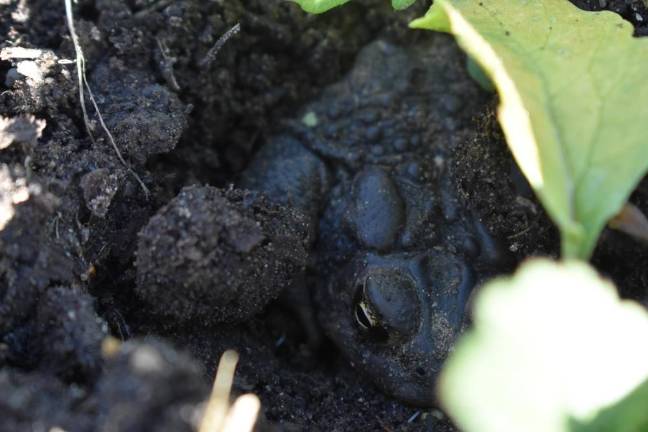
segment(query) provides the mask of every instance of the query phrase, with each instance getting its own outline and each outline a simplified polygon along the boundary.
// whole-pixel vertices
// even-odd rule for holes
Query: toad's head
[[[385,255],[369,253],[359,255],[348,263],[342,271],[331,277],[318,302],[325,310],[320,310],[321,322],[326,332],[354,366],[367,374],[384,391],[408,403],[419,406],[431,406],[434,402],[434,388],[436,377],[462,326],[466,304],[475,280],[471,267],[460,258],[444,251],[434,249],[428,252]]]

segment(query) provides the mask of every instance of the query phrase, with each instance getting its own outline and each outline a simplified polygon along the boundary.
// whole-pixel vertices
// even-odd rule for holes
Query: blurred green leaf
[[[325,12],[336,7],[345,4],[351,0],[288,0],[298,4],[305,11],[309,13],[317,14]]]
[[[304,11],[315,14],[323,13],[331,9],[349,2],[351,0],[290,0],[300,5]],[[392,0],[392,7],[397,10],[402,10],[407,8],[416,2],[418,0]]]
[[[575,261],[559,264],[544,259],[526,262],[513,277],[497,279],[487,284],[476,296],[474,326],[460,340],[450,357],[440,378],[440,396],[449,413],[464,432],[556,432],[645,431],[648,419],[648,343],[648,314],[636,303],[619,300],[613,284],[600,278],[587,264]]]
[[[573,432],[608,432],[612,431],[633,432],[643,432],[648,431],[648,381],[644,381],[640,386],[622,400],[603,410],[592,420],[588,422],[581,422],[571,419],[569,430]]]
[[[469,75],[473,80],[477,82],[482,89],[488,92],[495,92],[496,89],[490,78],[476,61],[470,57],[468,57],[466,63],[466,68]]]
[[[501,101],[499,118],[515,158],[550,215],[561,230],[564,257],[588,258],[605,223],[618,212],[639,180],[648,168],[648,145],[645,130],[648,119],[648,84],[648,38],[633,38],[633,26],[616,14],[609,12],[585,12],[565,0],[436,0],[426,16],[413,22],[412,27],[451,32],[462,46],[486,71],[498,89]]]
[[[401,10],[405,9],[409,7],[417,1],[418,0],[392,0],[392,4],[393,8],[397,10]]]

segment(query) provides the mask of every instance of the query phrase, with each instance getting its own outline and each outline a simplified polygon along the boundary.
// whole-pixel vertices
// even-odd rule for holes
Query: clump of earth
[[[43,0],[0,0],[0,229],[0,430],[15,431],[59,428],[73,431],[196,430],[223,351],[234,348],[240,356],[232,394],[256,393],[263,404],[257,430],[455,430],[434,400],[434,379],[454,341],[468,323],[469,294],[491,276],[509,271],[529,255],[558,255],[558,235],[513,162],[495,118],[496,96],[479,88],[464,71],[465,57],[448,36],[408,30],[407,22],[425,12],[428,1],[396,14],[385,0],[359,0],[321,16],[308,16],[290,2],[171,0],[80,0],[74,7],[76,29],[86,60],[87,83],[98,110],[93,107],[86,87],[85,117],[79,97],[74,45],[66,25],[64,6]],[[606,231],[592,261],[617,282],[625,296],[646,301],[645,248],[622,234]],[[635,23],[637,36],[644,34],[648,16],[643,2],[574,1],[580,8],[613,10]],[[648,212],[645,180],[631,200]],[[240,25],[216,53],[220,37]]]

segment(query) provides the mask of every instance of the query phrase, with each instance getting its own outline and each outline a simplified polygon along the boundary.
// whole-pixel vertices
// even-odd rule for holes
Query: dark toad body
[[[346,78],[324,90],[318,100],[309,105],[261,148],[243,175],[242,186],[263,192],[278,203],[302,209],[318,232],[314,252],[318,285],[312,289],[321,327],[355,367],[363,371],[385,392],[411,404],[430,407],[434,401],[434,381],[463,324],[465,308],[471,291],[485,267],[498,255],[484,228],[456,197],[452,185],[452,147],[482,102],[482,94],[464,75],[462,55],[445,39],[441,38],[409,51],[379,40],[363,50]]]

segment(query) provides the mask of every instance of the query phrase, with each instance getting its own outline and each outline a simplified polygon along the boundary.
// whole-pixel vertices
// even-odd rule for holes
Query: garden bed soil
[[[81,0],[75,5],[76,27],[86,60],[87,79],[103,117],[99,118],[89,103],[87,127],[79,103],[74,47],[67,28],[63,3],[44,0],[0,0],[0,213],[0,432],[60,426],[69,431],[112,430],[190,430],[213,380],[220,355],[228,348],[241,353],[233,393],[256,392],[263,405],[258,430],[387,431],[451,431],[451,424],[439,409],[417,409],[385,396],[351,367],[330,341],[314,348],[295,313],[282,302],[273,302],[260,313],[227,323],[169,318],[136,293],[136,254],[138,234],[160,208],[169,203],[186,185],[205,184],[227,189],[257,150],[282,122],[350,69],[359,50],[379,37],[401,46],[436,38],[446,45],[455,43],[447,36],[409,30],[406,22],[426,11],[426,2],[396,14],[385,0],[360,0],[321,16],[308,16],[290,2],[258,0]],[[512,161],[495,118],[496,96],[483,93],[484,104],[468,128],[457,130],[454,188],[517,263],[532,255],[558,256],[558,235]],[[647,303],[646,247],[621,234],[606,230],[592,262],[618,283],[624,295]],[[614,10],[635,23],[637,36],[648,32],[648,12],[641,1],[573,1],[582,8]],[[221,36],[238,23],[241,28],[214,57],[209,52]],[[648,213],[648,184],[645,180],[634,194],[632,201]],[[232,246],[244,249],[257,238],[252,234]],[[114,144],[102,130],[102,120],[114,136]],[[121,341],[121,345],[106,344],[108,334]],[[183,273],[166,275],[170,279],[192,277]],[[297,251],[285,259],[301,261]]]

